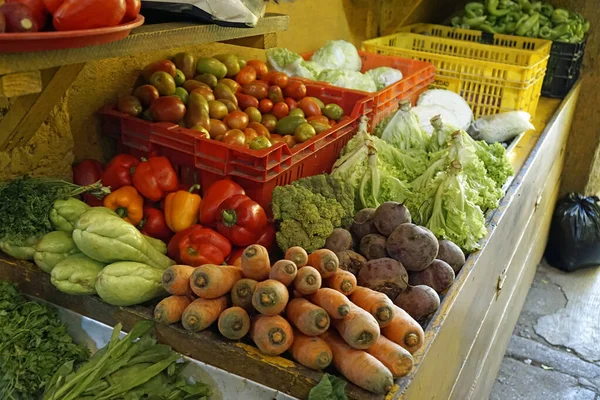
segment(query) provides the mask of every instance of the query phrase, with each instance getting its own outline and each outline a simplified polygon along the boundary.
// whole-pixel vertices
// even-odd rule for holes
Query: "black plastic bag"
[[[600,265],[600,199],[595,196],[586,197],[576,193],[570,193],[558,202],[553,215],[548,242],[546,249],[546,259],[551,265],[568,272],[587,267]]]

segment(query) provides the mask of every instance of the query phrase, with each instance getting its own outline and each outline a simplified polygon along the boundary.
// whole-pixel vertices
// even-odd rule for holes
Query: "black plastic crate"
[[[553,42],[549,59],[546,73],[542,89],[542,95],[549,97],[562,98],[567,94],[579,77],[585,49],[587,37],[581,42],[573,44],[571,43]]]

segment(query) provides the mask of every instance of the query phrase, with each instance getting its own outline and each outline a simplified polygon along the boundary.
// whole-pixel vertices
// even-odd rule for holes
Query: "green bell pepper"
[[[69,233],[73,231],[73,225],[83,213],[91,209],[89,205],[75,198],[70,198],[66,200],[59,200],[55,201],[49,215],[50,220],[55,229]]]
[[[554,11],[554,7],[550,4],[548,3],[544,3],[541,7],[540,12],[543,16],[547,18],[551,18]]]
[[[500,0],[487,0],[487,12],[491,15],[498,17],[504,16],[511,12],[511,8],[500,9],[498,8],[500,4]]]
[[[468,29],[476,29],[480,26],[485,22],[487,17],[485,16],[479,16],[481,17],[467,18],[463,18],[462,22],[462,26],[468,26],[467,30]]]
[[[17,244],[8,240],[0,240],[0,250],[10,256],[16,259],[23,260],[33,260],[35,252],[35,244],[39,241],[39,237],[33,237],[26,240],[21,244]]]
[[[553,12],[551,16],[551,21],[556,25],[562,24],[569,23],[570,19],[570,15],[568,10],[558,8],[553,10]]]
[[[66,258],[55,265],[51,273],[51,283],[62,292],[74,295],[87,295],[96,294],[95,286],[98,275],[106,265],[90,258],[81,253]]]
[[[532,31],[537,23],[539,22],[539,18],[540,14],[538,13],[534,13],[533,15],[529,16],[529,18],[517,26],[517,28],[515,32],[515,34],[519,36],[523,36]]]
[[[477,17],[482,16],[485,14],[485,7],[482,3],[476,2],[469,2],[465,7],[466,18],[473,18]]]
[[[45,272],[50,273],[57,264],[63,260],[74,254],[80,253],[78,248],[76,247],[71,234],[63,231],[55,231],[47,234],[42,237],[35,247],[34,262],[39,268]]]

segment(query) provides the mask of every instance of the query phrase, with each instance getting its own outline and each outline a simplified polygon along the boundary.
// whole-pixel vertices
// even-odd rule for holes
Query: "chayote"
[[[55,229],[62,231],[71,233],[73,230],[73,225],[83,213],[91,209],[89,205],[75,198],[70,198],[66,200],[56,200],[54,203],[49,216],[51,222]]]
[[[35,252],[35,244],[39,241],[39,237],[33,237],[26,240],[21,244],[16,244],[10,241],[6,240],[0,240],[0,250],[10,256],[16,259],[23,260],[33,260]]]
[[[143,303],[154,298],[167,295],[162,285],[162,271],[149,265],[136,262],[116,262],[105,267],[98,275],[96,282],[96,292],[104,301],[110,304],[120,306],[128,306]]]
[[[161,240],[159,239],[153,238],[149,236],[145,235],[143,235],[147,242],[158,251],[162,254],[166,255],[168,251],[167,244]]]
[[[71,234],[64,231],[55,231],[47,234],[42,237],[35,247],[34,261],[39,268],[45,272],[50,273],[57,263],[76,253],[80,253],[73,240]]]
[[[80,253],[68,257],[56,264],[51,273],[51,283],[62,292],[74,295],[88,295],[96,293],[95,288],[97,277],[105,265]]]
[[[73,239],[81,252],[98,261],[106,263],[113,263],[119,261],[131,261],[143,263],[162,270],[175,263],[169,258],[154,248],[135,227],[117,216],[92,209],[81,216],[74,226]]]

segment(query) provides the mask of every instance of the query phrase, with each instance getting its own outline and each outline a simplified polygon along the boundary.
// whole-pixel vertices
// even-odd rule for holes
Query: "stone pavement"
[[[600,268],[592,268],[568,274],[551,267],[544,260],[539,266],[532,286],[505,355],[499,375],[491,393],[490,400],[600,400]]]

